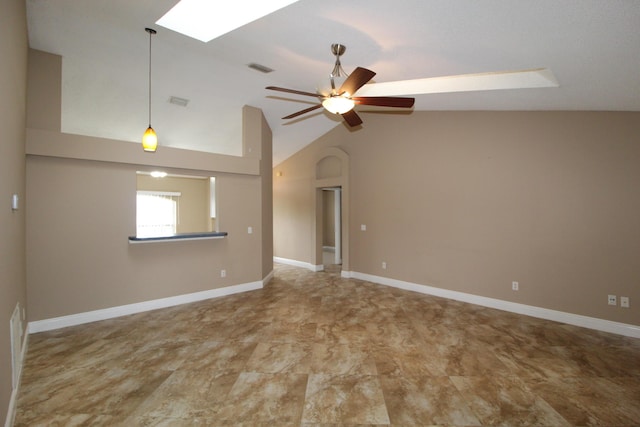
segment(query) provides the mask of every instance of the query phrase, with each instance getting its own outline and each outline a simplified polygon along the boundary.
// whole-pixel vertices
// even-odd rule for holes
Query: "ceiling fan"
[[[353,109],[355,105],[408,108],[413,107],[415,99],[395,96],[396,95],[408,95],[490,90],[558,87],[559,85],[551,70],[544,68],[457,75],[367,84],[377,73],[358,66],[351,75],[346,74],[340,65],[340,57],[347,48],[340,44],[332,44],[331,49],[336,58],[335,65],[329,79],[330,87],[314,93],[272,86],[265,87],[266,89],[318,98],[322,102],[313,106],[283,117],[283,119],[291,119],[323,107],[329,112],[341,115],[349,126],[353,127],[362,124],[362,120]],[[358,91],[361,96],[353,96]],[[341,85],[337,84],[344,79]]]
[[[354,110],[354,105],[362,105],[403,108],[413,108],[415,98],[388,96],[354,96],[358,90],[372,79],[377,73],[359,66],[349,75],[342,68],[339,57],[345,52],[346,48],[343,44],[332,44],[331,51],[336,57],[335,67],[329,77],[329,87],[319,89],[317,93],[308,92],[272,86],[265,87],[266,89],[318,98],[322,102],[313,106],[283,117],[283,119],[291,119],[323,107],[328,111],[334,114],[340,114],[351,128],[362,124],[362,120]]]

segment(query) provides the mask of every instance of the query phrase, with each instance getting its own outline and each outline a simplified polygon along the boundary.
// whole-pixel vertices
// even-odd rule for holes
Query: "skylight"
[[[298,1],[296,0],[236,0],[224,3],[207,0],[181,0],[170,10],[156,22],[156,24],[204,42],[208,42],[213,39]]]

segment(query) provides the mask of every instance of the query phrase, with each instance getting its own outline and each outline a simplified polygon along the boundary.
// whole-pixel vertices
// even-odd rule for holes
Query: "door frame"
[[[322,194],[323,188],[341,188],[340,196],[340,222],[342,274],[343,277],[349,277],[350,269],[349,258],[349,157],[347,153],[336,147],[328,147],[321,151],[316,158],[316,178],[313,184],[312,209],[313,214],[312,235],[312,246],[311,250],[312,256],[312,262],[316,271],[323,271],[323,240],[322,231],[323,211]],[[341,168],[340,166],[339,176],[323,177],[318,177],[318,164],[327,157],[336,157],[340,160]]]

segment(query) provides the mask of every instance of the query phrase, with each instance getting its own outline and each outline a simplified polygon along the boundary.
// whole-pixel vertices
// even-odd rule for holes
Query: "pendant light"
[[[145,28],[145,31],[149,33],[149,74],[148,78],[149,86],[149,103],[148,107],[149,115],[149,125],[143,136],[142,141],[142,147],[145,152],[155,152],[157,148],[158,143],[157,136],[154,130],[151,126],[151,39],[153,34],[156,34],[156,30],[149,28]]]

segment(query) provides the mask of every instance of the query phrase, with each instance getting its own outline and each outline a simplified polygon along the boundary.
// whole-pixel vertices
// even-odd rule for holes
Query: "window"
[[[178,219],[178,199],[181,194],[180,192],[152,191],[142,191],[137,191],[136,235],[139,237],[158,237],[176,234]]]

